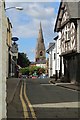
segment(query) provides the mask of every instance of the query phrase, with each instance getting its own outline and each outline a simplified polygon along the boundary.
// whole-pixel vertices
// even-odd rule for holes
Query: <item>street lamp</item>
[[[8,7],[10,8],[5,8],[5,10],[13,9],[14,8],[18,10],[23,10],[23,8],[21,7]]]

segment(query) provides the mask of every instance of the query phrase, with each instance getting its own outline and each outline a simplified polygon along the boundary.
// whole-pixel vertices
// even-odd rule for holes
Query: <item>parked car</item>
[[[27,75],[22,75],[21,77],[23,78],[27,78]]]
[[[37,75],[33,75],[32,78],[33,79],[39,78],[38,77]]]
[[[41,74],[38,78],[42,78],[40,79],[44,78],[48,78],[49,77],[45,74]]]

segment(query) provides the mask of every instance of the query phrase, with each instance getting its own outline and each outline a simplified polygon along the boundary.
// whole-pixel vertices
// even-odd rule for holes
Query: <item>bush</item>
[[[26,68],[21,68],[20,70],[20,74],[21,73],[24,75],[29,75],[29,67],[24,67]]]
[[[22,68],[20,69],[20,73],[22,73],[24,75],[33,75],[35,73],[37,73],[35,74],[39,76],[43,73],[45,73],[45,69],[37,66],[31,66],[29,67]]]

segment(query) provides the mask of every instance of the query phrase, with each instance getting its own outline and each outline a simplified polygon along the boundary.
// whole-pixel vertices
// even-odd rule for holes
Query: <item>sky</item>
[[[56,35],[56,33],[54,33],[54,28],[57,15],[59,7],[60,2],[59,1],[55,2],[54,0],[50,2],[46,0],[48,2],[42,2],[38,0],[33,2],[30,0],[26,2],[24,1],[26,0],[23,0],[24,2],[17,0],[15,1],[17,2],[13,2],[9,0],[6,0],[6,8],[11,7],[23,7],[23,10],[21,11],[14,9],[10,9],[6,10],[6,14],[9,18],[11,22],[13,27],[12,30],[12,36],[15,37],[15,36],[19,38],[19,40],[17,41],[19,52],[23,52],[26,53],[30,61],[34,61],[35,59],[35,52],[36,46],[38,35],[39,30],[40,26],[40,21],[42,25],[42,26],[44,41],[46,50],[47,48],[48,50],[49,43],[54,41],[53,40],[53,39]],[[48,57],[47,53],[46,56]],[[30,1],[32,2],[29,2]]]

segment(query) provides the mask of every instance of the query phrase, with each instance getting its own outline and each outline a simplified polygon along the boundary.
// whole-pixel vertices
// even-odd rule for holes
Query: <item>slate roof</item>
[[[35,65],[35,62],[32,61],[30,64],[31,65]]]
[[[80,1],[78,2],[65,2],[65,3],[68,7],[69,15],[70,13],[70,18],[77,18],[75,19],[80,18]]]
[[[54,41],[53,43],[49,43],[49,47],[46,51],[48,54],[49,52],[53,47],[54,49],[55,44]]]
[[[46,64],[46,60],[37,60],[39,61],[35,62],[37,64]]]

